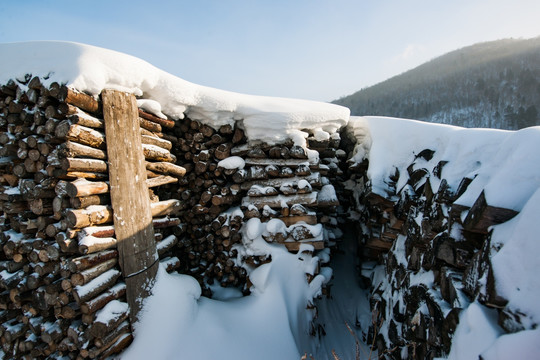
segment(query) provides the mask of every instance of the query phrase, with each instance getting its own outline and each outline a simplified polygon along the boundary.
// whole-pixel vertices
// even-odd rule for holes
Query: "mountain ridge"
[[[486,127],[512,130],[540,124],[539,114],[540,106],[540,36],[532,39],[506,39],[480,43],[458,49],[433,59],[415,68],[370,87],[361,90],[332,102],[349,108],[352,115],[370,115],[399,117],[471,127]]]

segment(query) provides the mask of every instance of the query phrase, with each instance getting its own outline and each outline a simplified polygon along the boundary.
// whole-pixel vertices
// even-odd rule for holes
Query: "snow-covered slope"
[[[35,76],[49,76],[49,83],[54,81],[67,84],[76,89],[96,96],[105,88],[113,88],[131,92],[146,99],[155,100],[161,107],[162,112],[173,119],[181,119],[186,114],[193,120],[197,120],[215,127],[241,120],[249,138],[270,143],[279,141],[293,134],[300,135],[297,130],[319,128],[331,134],[348,122],[349,110],[340,106],[318,102],[302,100],[245,95],[197,85],[186,81],[165,72],[140,59],[114,51],[77,43],[45,41],[7,44],[0,44],[0,83],[5,83],[12,78],[22,78],[29,73]]]

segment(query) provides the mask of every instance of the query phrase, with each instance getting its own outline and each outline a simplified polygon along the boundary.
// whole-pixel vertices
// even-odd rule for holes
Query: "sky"
[[[1,0],[0,5],[0,43],[36,40],[56,40],[80,42],[119,51],[144,59],[157,67],[193,83],[248,94],[330,101],[383,81],[450,51],[476,43],[506,38],[529,38],[540,36],[540,0],[379,0],[375,1],[361,0],[169,0],[162,1],[118,0],[69,1],[59,0]]]

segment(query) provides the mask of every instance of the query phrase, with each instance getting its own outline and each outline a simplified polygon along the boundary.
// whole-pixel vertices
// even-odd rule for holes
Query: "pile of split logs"
[[[277,145],[248,142],[241,128],[224,125],[217,130],[187,118],[178,122],[175,133],[179,140],[175,152],[177,163],[188,171],[175,188],[182,202],[179,216],[185,224],[186,236],[181,239],[178,246],[182,272],[192,275],[198,279],[206,296],[211,294],[206,285],[218,282],[223,286],[244,286],[246,282],[246,271],[242,264],[258,265],[271,260],[264,254],[239,257],[236,247],[242,242],[241,227],[249,220],[255,218],[268,223],[267,232],[263,235],[268,242],[282,242],[290,251],[297,251],[302,243],[312,244],[317,250],[323,248],[328,237],[319,221],[316,213],[322,209],[335,209],[338,201],[331,185],[323,186],[323,177],[330,169],[319,162],[318,157],[309,160],[305,149],[290,142]],[[338,137],[331,143],[327,141],[321,145],[335,150],[339,143]],[[318,196],[323,187],[328,196],[324,199]]]
[[[485,306],[501,307],[501,300],[494,291],[493,277],[488,275],[487,293],[479,294],[481,287],[478,280],[490,271],[488,226],[504,222],[516,215],[515,211],[487,205],[483,192],[470,209],[455,202],[466,190],[472,179],[464,178],[457,189],[451,190],[446,180],[441,178],[441,172],[447,162],[441,161],[431,171],[420,165],[432,159],[434,151],[426,149],[418,153],[415,161],[406,170],[407,184],[396,191],[396,183],[400,177],[398,170],[386,180],[387,194],[381,195],[372,191],[367,175],[367,162],[355,164],[348,169],[348,180],[345,186],[348,192],[352,206],[359,213],[358,230],[358,242],[364,259],[363,272],[366,282],[374,287],[371,302],[374,319],[367,342],[375,343],[380,353],[389,358],[401,358],[402,350],[407,349],[409,356],[420,359],[430,359],[448,354],[451,344],[451,338],[459,320],[459,313],[473,299],[478,298]],[[380,283],[371,283],[369,278],[375,263],[368,260],[374,260],[384,265],[385,277]],[[423,283],[421,274],[433,273],[434,284]],[[440,184],[438,189],[433,189],[431,184]]]
[[[119,269],[112,209],[110,203],[104,123],[101,117],[101,104],[94,98],[55,83],[45,87],[37,76],[8,82],[0,88],[0,200],[2,212],[0,242],[2,246],[0,257],[0,340],[6,357],[38,358],[52,355],[88,358],[103,358],[120,351],[130,343],[132,338],[125,295],[126,289]],[[154,194],[160,186],[177,182],[185,173],[184,169],[174,164],[175,156],[170,152],[177,139],[162,132],[175,126],[173,121],[157,117],[140,110],[141,137],[146,164],[155,236],[160,258],[169,271],[179,267],[180,262],[171,252],[182,232],[181,220],[173,215],[179,210],[180,201],[169,197],[161,200]]]

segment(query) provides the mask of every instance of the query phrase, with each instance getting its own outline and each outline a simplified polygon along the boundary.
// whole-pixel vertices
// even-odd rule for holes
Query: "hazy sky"
[[[39,40],[65,40],[86,43],[127,53],[144,59],[158,67],[194,83],[243,93],[330,101],[377,83],[452,50],[479,42],[511,37],[528,38],[540,36],[540,0],[311,0],[236,0],[120,1],[0,0],[0,42]]]

